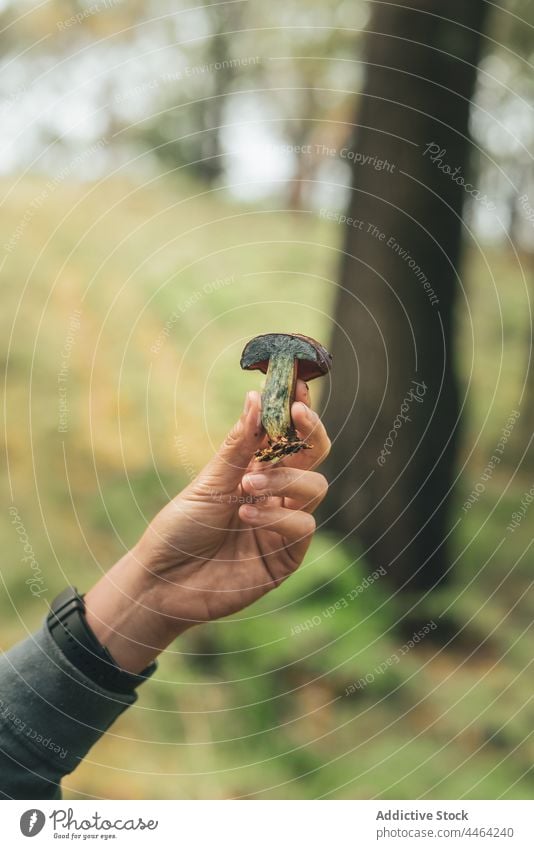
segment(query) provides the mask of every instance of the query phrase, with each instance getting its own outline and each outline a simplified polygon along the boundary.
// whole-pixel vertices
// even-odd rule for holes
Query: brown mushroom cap
[[[307,382],[324,375],[331,369],[332,356],[322,345],[312,338],[299,334],[293,334],[271,333],[257,336],[246,345],[241,358],[241,368],[248,370],[259,370],[265,374],[268,370],[269,362],[272,356],[279,352],[292,352],[297,362],[297,377]]]

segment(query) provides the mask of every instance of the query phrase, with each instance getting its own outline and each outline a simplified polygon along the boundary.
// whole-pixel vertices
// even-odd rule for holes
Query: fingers
[[[298,401],[293,404],[291,413],[293,422],[300,437],[312,445],[312,449],[299,452],[284,461],[284,465],[302,469],[312,469],[319,465],[329,454],[331,443],[325,428],[317,413],[309,408],[305,403]]]
[[[316,527],[315,521],[309,513],[302,511],[285,508],[281,506],[272,506],[264,504],[246,504],[241,506],[239,510],[240,519],[247,525],[265,531],[271,531],[281,536],[281,548],[285,549],[290,556],[296,568],[302,560],[307,550]]]
[[[251,496],[264,497],[280,496],[287,500],[285,505],[295,509],[313,512],[326,496],[328,489],[328,482],[322,474],[312,471],[286,467],[278,466],[257,472],[249,473],[243,478],[242,485],[245,492]]]
[[[240,482],[244,472],[247,468],[256,450],[261,446],[265,435],[261,425],[261,397],[258,392],[252,391],[247,393],[243,413],[228,435],[217,453],[204,469],[193,483],[194,487],[205,489],[207,488],[221,494],[232,492]]]
[[[296,383],[295,392],[295,401],[301,402],[310,408],[311,404],[311,401],[308,384],[299,378]]]
[[[218,494],[232,493],[241,481],[243,474],[249,466],[256,452],[265,442],[265,433],[261,424],[261,396],[259,392],[252,391],[247,394],[243,413],[226,438],[223,444],[215,456],[194,481],[192,487],[204,491],[209,490]],[[310,397],[307,385],[304,381],[298,380],[296,386],[296,400],[292,407],[292,416],[293,422],[300,436],[314,445],[313,449],[300,452],[283,461],[283,466],[298,469],[313,469],[326,457],[330,449],[330,443],[324,427],[317,414],[310,409]],[[312,507],[306,506],[306,510],[315,509],[313,493],[296,495],[300,502],[306,505],[306,497],[311,496]],[[288,492],[287,497],[294,498]]]

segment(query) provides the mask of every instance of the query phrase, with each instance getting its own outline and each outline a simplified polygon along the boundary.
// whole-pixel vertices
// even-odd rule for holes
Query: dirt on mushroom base
[[[313,445],[297,439],[291,439],[287,437],[281,437],[276,443],[270,443],[267,447],[256,452],[255,457],[261,462],[266,462],[270,461],[274,464],[278,462],[286,456],[296,453],[304,449],[312,449]]]

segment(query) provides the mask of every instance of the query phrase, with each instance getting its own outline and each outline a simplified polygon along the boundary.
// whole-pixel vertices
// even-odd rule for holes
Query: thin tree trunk
[[[354,146],[353,186],[344,239],[332,348],[335,359],[330,403],[326,405],[325,420],[335,439],[327,470],[331,483],[328,524],[343,533],[357,536],[366,546],[368,563],[384,566],[395,585],[420,590],[438,583],[447,570],[448,497],[453,481],[459,407],[454,362],[453,313],[458,290],[462,208],[468,193],[459,178],[467,176],[469,154],[468,121],[487,7],[484,0],[413,0],[408,5],[375,2],[366,40],[367,77],[358,112]],[[330,211],[321,214],[336,219]]]

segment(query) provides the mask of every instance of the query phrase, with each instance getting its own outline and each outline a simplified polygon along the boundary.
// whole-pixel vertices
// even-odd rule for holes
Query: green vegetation
[[[359,592],[370,571],[358,550],[320,530],[303,568],[296,576],[243,615],[189,632],[161,659],[158,675],[65,785],[66,797],[147,798],[314,798],[532,798],[532,692],[528,635],[532,613],[528,520],[512,534],[505,529],[531,481],[526,466],[508,485],[519,456],[520,420],[483,494],[466,513],[461,507],[485,469],[518,398],[528,316],[521,311],[523,279],[507,255],[469,248],[466,276],[471,314],[462,312],[461,361],[468,406],[463,438],[466,467],[460,479],[453,521],[458,558],[452,583],[414,609],[413,626],[399,627],[400,606],[380,578]],[[7,395],[9,466],[4,503],[13,498],[39,562],[47,592],[32,598],[17,538],[8,519],[1,530],[3,649],[39,624],[51,599],[68,581],[85,590],[138,536],[149,519],[210,455],[241,408],[244,391],[261,385],[261,374],[240,372],[239,357],[244,341],[264,331],[297,331],[327,342],[341,229],[311,214],[229,206],[218,192],[206,193],[193,184],[156,181],[142,189],[119,179],[92,185],[55,187],[2,266],[2,338],[10,344]],[[2,230],[7,243],[43,186],[37,180],[3,186]],[[436,644],[432,629],[415,647],[401,654],[413,631],[441,617],[450,624],[451,642]],[[501,325],[507,341],[501,359]]]

